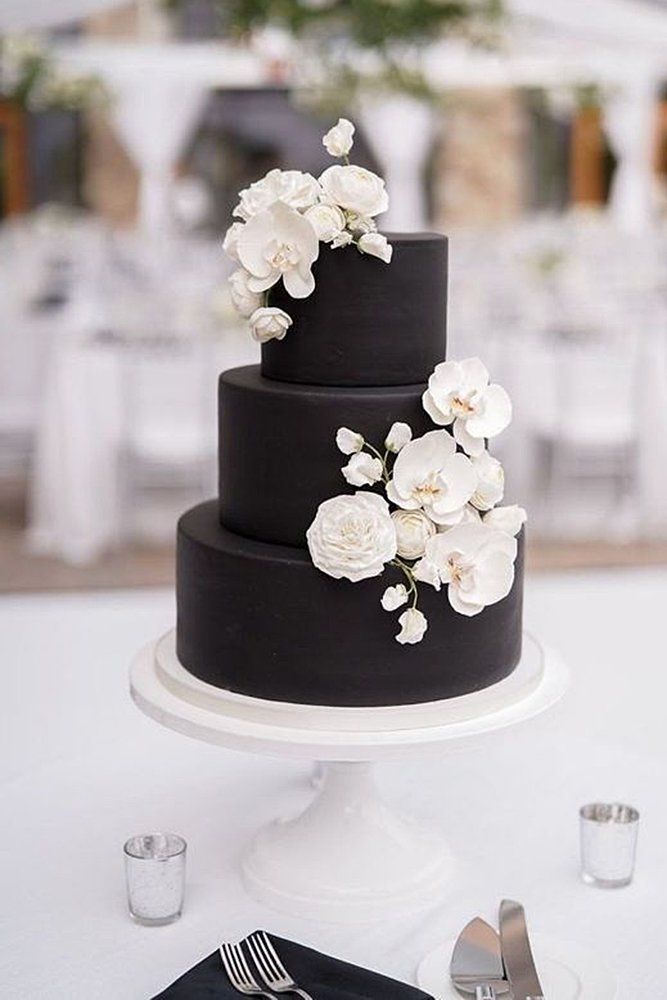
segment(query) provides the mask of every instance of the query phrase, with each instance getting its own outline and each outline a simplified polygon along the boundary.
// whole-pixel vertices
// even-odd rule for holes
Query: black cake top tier
[[[386,234],[394,249],[389,265],[351,246],[334,250],[324,245],[313,268],[316,286],[310,297],[299,300],[289,297],[281,284],[270,290],[269,304],[284,309],[294,321],[284,340],[265,343],[262,347],[262,373],[266,378],[295,383],[340,386],[384,386],[426,382],[434,367],[446,357],[447,239],[439,234],[419,233],[411,234]]]

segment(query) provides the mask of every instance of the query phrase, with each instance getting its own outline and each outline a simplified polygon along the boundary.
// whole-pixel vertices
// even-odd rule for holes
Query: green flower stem
[[[376,456],[381,461],[383,470],[382,477],[384,482],[388,483],[390,478],[386,460],[388,456],[388,450],[384,455],[369,442],[365,440],[363,445]]]
[[[390,564],[400,569],[406,577],[408,584],[408,598],[412,597],[412,608],[416,610],[417,606],[419,593],[418,590],[417,582],[414,578],[411,567],[396,557]]]

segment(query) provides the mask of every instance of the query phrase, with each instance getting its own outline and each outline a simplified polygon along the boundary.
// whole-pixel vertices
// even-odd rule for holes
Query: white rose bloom
[[[343,454],[350,455],[360,451],[363,447],[365,442],[363,436],[357,432],[345,427],[342,427],[337,430],[336,437],[336,444],[338,448]]]
[[[249,320],[251,332],[254,339],[261,344],[273,339],[282,340],[292,324],[292,319],[285,311],[275,307],[260,307],[254,311]]]
[[[385,591],[381,599],[381,605],[384,610],[389,611],[393,611],[397,609],[407,602],[408,596],[406,587],[402,584],[388,587]]]
[[[380,575],[386,565],[396,556],[396,535],[386,501],[378,495],[367,492],[358,492],[354,496],[343,495],[332,498],[320,504],[317,514],[307,532],[307,541],[313,563],[321,571],[337,579],[344,578],[354,582]]]
[[[234,261],[239,261],[238,252],[238,239],[243,229],[243,223],[239,222],[234,222],[228,229],[223,240],[223,251]]]
[[[509,505],[504,507],[499,507],[492,510],[485,514],[483,520],[486,525],[497,529],[503,531],[512,536],[517,535],[528,518],[526,512],[523,507],[516,505]]]
[[[415,644],[421,641],[428,627],[428,623],[426,618],[421,611],[415,608],[410,608],[401,615],[398,620],[401,627],[401,632],[396,635],[396,640],[402,644]]]
[[[468,616],[473,616],[481,612],[485,607],[501,600],[509,594],[514,580],[514,562],[517,552],[517,541],[505,532],[481,523],[460,525],[437,535],[427,541],[425,559],[437,568],[441,581],[448,585],[448,597],[453,610]]]
[[[352,456],[348,464],[341,469],[343,476],[350,485],[357,487],[367,486],[375,484],[382,478],[383,466],[381,460],[363,452],[358,452]]]
[[[319,180],[327,198],[331,202],[360,215],[373,217],[385,211],[388,206],[388,198],[383,179],[365,168],[352,165],[334,165],[325,170]]]
[[[346,223],[345,217],[341,209],[334,205],[322,203],[312,206],[304,215],[314,228],[319,240],[328,243],[333,241],[345,227]]]
[[[334,157],[340,157],[347,156],[352,148],[355,126],[348,120],[344,118],[339,118],[337,124],[330,129],[324,136],[322,141],[329,154]]]
[[[437,529],[435,524],[420,510],[399,510],[393,512],[391,516],[395,526],[397,539],[397,553],[401,558],[410,559],[416,559],[424,555],[426,540],[436,534]]]
[[[398,453],[412,438],[412,431],[410,427],[407,423],[399,422],[395,422],[390,429],[384,443],[386,449],[394,453]]]
[[[272,169],[262,178],[240,192],[240,203],[234,210],[233,215],[247,221],[279,201],[297,210],[303,211],[318,201],[321,194],[320,185],[312,175],[295,170]]]
[[[281,202],[276,202],[272,207],[254,217],[245,225],[237,243],[239,259],[251,276],[248,283],[252,291],[261,292],[270,288],[282,278],[287,293],[297,299],[308,297],[314,289],[315,284],[311,268],[319,253],[319,241],[311,224],[299,213]]]
[[[393,247],[388,242],[385,236],[376,232],[363,234],[359,239],[357,244],[360,251],[366,254],[377,257],[387,264],[391,262],[393,251]]]
[[[470,502],[477,510],[488,511],[503,499],[505,478],[503,467],[500,462],[494,458],[485,450],[479,456],[473,457],[471,461],[478,476],[478,483]]]
[[[331,248],[335,249],[350,245],[353,241],[352,234],[346,230],[342,230],[331,242]]]
[[[436,430],[406,444],[396,458],[391,479],[387,486],[387,495],[389,500],[405,510],[423,509],[430,518],[438,524],[456,524],[461,520],[464,508],[472,496],[477,484],[478,478],[469,458],[457,452],[454,440],[446,430]]]
[[[498,384],[489,384],[489,373],[479,358],[470,358],[460,362],[444,362],[438,365],[429,379],[428,388],[423,397],[423,407],[436,424],[446,426],[453,423],[454,438],[469,455],[480,455],[484,449],[484,439],[494,437],[507,427],[511,420],[512,408],[508,393]]]
[[[230,294],[234,307],[241,316],[248,318],[261,306],[262,296],[258,293],[251,291],[248,286],[248,282],[250,275],[243,269],[237,269],[229,278]]]

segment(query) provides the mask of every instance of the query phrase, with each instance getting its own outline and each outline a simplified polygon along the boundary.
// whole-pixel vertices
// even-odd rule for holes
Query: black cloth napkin
[[[320,953],[293,942],[269,935],[284,965],[297,984],[312,995],[313,1000],[433,1000],[419,989]],[[218,951],[204,959],[152,1000],[238,1000],[240,994],[229,983]]]

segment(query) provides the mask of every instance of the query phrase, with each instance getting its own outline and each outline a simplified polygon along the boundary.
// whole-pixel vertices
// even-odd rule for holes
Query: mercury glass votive
[[[129,912],[135,920],[146,925],[164,925],[174,921],[180,917],[183,904],[185,879],[186,842],[181,836],[165,833],[155,833],[132,837],[125,843],[124,850]]]
[[[635,864],[639,819],[639,812],[633,807],[617,803],[592,803],[582,807],[580,811],[581,863],[582,878],[586,883],[605,888],[614,888],[628,885],[632,881]]]

